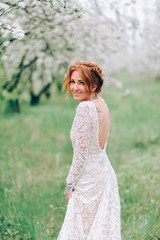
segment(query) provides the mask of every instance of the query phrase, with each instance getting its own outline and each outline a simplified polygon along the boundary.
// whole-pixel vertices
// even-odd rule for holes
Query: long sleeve
[[[86,102],[82,102],[78,106],[75,118],[75,127],[76,137],[74,147],[74,151],[72,163],[67,179],[67,184],[71,184],[73,188],[74,187],[83,170],[83,167],[87,158],[88,154],[88,146],[90,141],[91,135],[91,119],[89,106]]]

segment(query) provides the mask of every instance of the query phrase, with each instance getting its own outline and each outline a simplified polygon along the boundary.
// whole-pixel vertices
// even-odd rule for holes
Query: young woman
[[[121,240],[120,225],[120,202],[116,175],[112,167],[105,151],[107,144],[107,140],[109,132],[110,118],[107,106],[104,100],[97,95],[101,90],[103,83],[103,77],[102,70],[95,64],[91,62],[78,62],[71,66],[64,82],[64,85],[69,92],[73,95],[74,100],[80,101],[80,102],[77,108],[71,131],[71,138],[74,150],[72,164],[67,179],[67,185],[64,194],[68,204],[64,222],[58,237],[58,240]]]

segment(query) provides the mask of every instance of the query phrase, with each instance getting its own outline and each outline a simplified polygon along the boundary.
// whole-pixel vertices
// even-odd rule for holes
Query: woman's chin
[[[74,96],[74,100],[79,101],[81,101],[81,98],[77,96]]]

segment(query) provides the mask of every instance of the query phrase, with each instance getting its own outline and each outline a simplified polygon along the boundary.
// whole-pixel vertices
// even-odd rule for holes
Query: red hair
[[[74,71],[78,71],[79,72],[81,76],[83,81],[84,81],[87,91],[91,93],[93,87],[97,86],[96,90],[95,91],[96,93],[100,93],[101,92],[101,88],[103,84],[104,81],[103,76],[102,69],[98,67],[99,66],[91,62],[78,62],[70,66],[67,76],[65,79],[65,80],[63,85],[64,89],[65,87],[70,94],[69,83],[70,85],[71,76]]]

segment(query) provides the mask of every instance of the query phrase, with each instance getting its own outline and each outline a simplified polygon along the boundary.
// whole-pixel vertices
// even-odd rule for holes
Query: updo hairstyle
[[[96,93],[100,93],[101,92],[101,88],[103,84],[104,81],[103,76],[102,69],[97,65],[91,62],[78,62],[70,66],[67,76],[64,82],[63,86],[70,94],[69,83],[70,85],[71,76],[74,70],[79,72],[81,77],[85,84],[87,91],[91,93],[93,87],[97,86],[96,90],[95,91]]]

